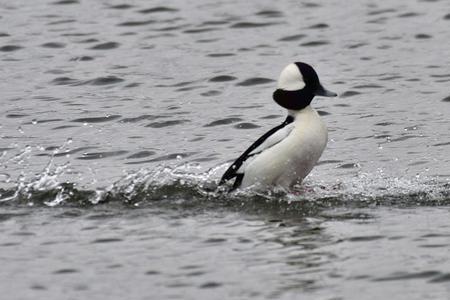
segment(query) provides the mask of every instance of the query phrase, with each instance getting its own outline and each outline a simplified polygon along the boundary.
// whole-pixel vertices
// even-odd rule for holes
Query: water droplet
[[[73,141],[73,139],[71,138],[69,138],[66,140],[67,144],[71,144]]]
[[[8,183],[10,180],[10,175],[9,175],[5,173],[0,173],[0,182],[3,182]]]
[[[35,125],[39,122],[35,119],[34,119],[31,121],[33,125]]]
[[[22,134],[24,133],[24,132],[21,126],[20,126],[16,129]]]

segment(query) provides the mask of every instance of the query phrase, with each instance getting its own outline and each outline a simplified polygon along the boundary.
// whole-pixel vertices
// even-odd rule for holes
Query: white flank
[[[279,186],[287,189],[291,188],[294,184],[299,183],[308,175],[319,159],[327,143],[328,136],[326,127],[317,112],[309,106],[299,111],[292,113],[295,119],[293,123],[294,128],[290,132],[283,140],[266,149],[255,156],[255,158],[245,165],[244,176],[241,187],[244,188],[254,185],[263,187],[272,185]]]

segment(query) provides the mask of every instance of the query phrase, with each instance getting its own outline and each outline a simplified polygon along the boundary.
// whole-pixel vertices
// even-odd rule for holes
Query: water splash
[[[219,165],[205,172],[198,172],[202,168],[197,164],[185,164],[175,167],[160,166],[151,170],[143,169],[125,174],[122,178],[103,188],[85,189],[77,186],[76,182],[65,182],[61,178],[70,168],[70,164],[54,165],[52,158],[41,174],[28,179],[22,175],[18,178],[14,188],[6,190],[0,189],[0,203],[4,205],[42,205],[51,207],[60,205],[83,207],[112,203],[133,207],[160,205],[175,207],[206,208],[226,207],[234,209],[271,210],[303,214],[323,208],[344,206],[351,207],[364,207],[380,205],[397,206],[446,205],[450,204],[450,183],[420,176],[412,178],[390,177],[381,170],[374,174],[362,173],[345,182],[327,182],[310,180],[290,193],[276,190],[257,192],[250,189],[240,190],[230,193],[225,188],[217,186],[219,176],[225,165]]]

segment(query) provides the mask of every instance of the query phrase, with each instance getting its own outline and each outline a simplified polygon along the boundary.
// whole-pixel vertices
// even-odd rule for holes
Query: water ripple
[[[129,9],[133,7],[133,5],[127,4],[119,4],[115,5],[112,5],[108,7],[111,9],[115,9],[122,10]]]
[[[144,150],[146,151],[141,151],[133,154],[127,157],[127,159],[134,159],[147,157],[155,155],[157,153],[154,151],[150,151]]]
[[[69,150],[63,151],[61,152],[53,153],[52,156],[57,157],[66,156],[70,155],[84,151],[96,148],[94,147],[78,147],[80,148],[76,148]],[[58,149],[58,148],[59,147],[55,148]]]
[[[151,19],[153,20],[137,21],[130,21],[119,23],[118,26],[124,26],[129,27],[142,26],[151,24],[155,23],[155,20]]]
[[[79,273],[80,271],[76,269],[70,268],[66,268],[64,269],[60,269],[53,272],[53,274],[66,274]],[[69,2],[71,0],[64,0],[64,1],[65,2]],[[66,4],[70,4],[72,3],[68,3]],[[63,1],[59,1],[62,2]]]
[[[220,91],[214,90],[210,90],[205,92],[204,92],[199,95],[203,96],[208,97],[220,95],[221,93]]]
[[[416,17],[421,15],[421,14],[414,12],[407,12],[409,13],[405,13],[398,15],[399,18],[403,18]]]
[[[318,23],[320,24],[316,24],[309,27],[311,29],[321,29],[328,28],[329,26],[328,24],[324,23]]]
[[[348,90],[350,91],[347,91],[339,95],[339,97],[344,98],[353,96],[361,94],[360,92],[354,91]]]
[[[64,20],[53,21],[48,23],[46,24],[48,25],[54,25],[67,24],[76,22],[76,19],[66,19]]]
[[[450,273],[446,273],[442,274],[433,278],[428,282],[432,283],[446,283],[450,281]],[[450,17],[449,18],[450,20]]]
[[[74,79],[69,77],[58,77],[54,79],[50,82],[56,85],[71,85],[79,83],[79,80]]]
[[[300,44],[300,46],[307,47],[312,47],[325,45],[329,44],[329,42],[324,40],[316,40],[318,41],[313,41],[307,42]]]
[[[395,9],[381,9],[379,10],[374,10],[369,12],[368,15],[371,16],[383,14],[397,12],[397,10]]]
[[[95,50],[107,50],[114,49],[120,46],[120,43],[114,42],[107,42],[99,44],[98,44],[90,48],[90,49]]]
[[[220,75],[209,79],[210,82],[221,82],[232,81],[238,78],[235,78],[237,77],[226,75]]]
[[[183,33],[193,34],[207,32],[218,30],[217,28],[200,28],[196,29],[192,29],[184,30]]]
[[[233,56],[236,54],[232,53],[211,53],[213,54],[209,54],[206,56],[213,57],[226,57]]]
[[[260,126],[255,124],[246,122],[241,122],[243,123],[239,123],[233,126],[234,128],[241,129],[250,129],[259,128]]]
[[[83,155],[79,157],[77,157],[77,159],[82,160],[88,160],[101,159],[110,157],[123,155],[127,153],[128,153],[128,151],[120,150],[116,151],[112,151],[98,152],[91,152],[83,153]]]
[[[80,83],[81,84],[100,85],[106,85],[119,83],[124,81],[124,79],[114,76],[108,76],[104,77],[100,77]]]
[[[298,34],[296,35],[286,36],[282,38],[278,39],[278,41],[297,41],[304,38],[305,37],[307,36],[304,34]]]
[[[90,61],[94,60],[94,58],[90,56],[81,56],[77,57],[74,57],[69,60],[73,61]]]
[[[273,79],[257,77],[253,77],[255,78],[250,78],[240,82],[235,85],[242,86],[250,86],[264,84],[274,82],[274,80]]]
[[[162,12],[176,12],[179,10],[174,8],[163,6],[156,6],[158,7],[154,7],[146,9],[139,10],[138,12],[144,14],[148,14]]]
[[[164,118],[167,116],[157,115],[149,115],[145,114],[137,117],[128,118],[124,118],[119,122],[126,123],[135,123],[144,120],[155,120],[160,118]]]
[[[72,120],[72,122],[91,123],[98,123],[112,121],[121,118],[121,115],[108,115],[106,116],[96,117],[92,117],[80,118]]]
[[[0,46],[0,51],[5,52],[11,52],[19,50],[23,48],[22,46],[14,45],[6,45],[1,47]]]
[[[159,128],[170,127],[176,125],[182,124],[190,121],[186,120],[166,120],[168,121],[155,122],[145,125],[145,127],[155,128]]]
[[[276,18],[283,17],[284,14],[280,11],[276,10],[263,10],[258,12],[254,15],[261,16],[271,18]]]
[[[99,244],[107,243],[111,243],[120,242],[124,240],[120,238],[98,238],[100,239],[96,239],[91,242],[92,244],[96,244],[101,243]]]
[[[49,43],[45,43],[41,45],[42,47],[47,48],[62,48],[66,47],[66,44],[62,43],[52,42],[47,42]]]
[[[232,117],[226,118],[218,120],[213,121],[203,126],[206,127],[212,127],[216,126],[225,125],[231,124],[242,120],[241,118]]]
[[[383,86],[375,84],[364,84],[362,85],[357,85],[352,87],[355,88],[360,89],[375,88],[383,88]]]
[[[77,0],[61,0],[59,1],[54,2],[51,4],[58,5],[64,5],[75,4],[79,4],[79,1]]]
[[[382,277],[374,279],[374,281],[387,281],[406,280],[420,279],[425,278],[434,277],[438,276],[439,277],[441,276],[441,272],[437,271],[424,271],[415,273],[398,272],[393,274],[385,277]]]
[[[242,28],[246,29],[247,28],[251,28],[264,27],[274,25],[279,23],[267,22],[262,23],[252,22],[239,22],[229,26],[232,28]]]

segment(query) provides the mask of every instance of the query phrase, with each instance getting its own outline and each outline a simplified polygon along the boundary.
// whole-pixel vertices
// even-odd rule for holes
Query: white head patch
[[[292,63],[290,64],[284,68],[279,77],[278,82],[278,89],[280,89],[288,91],[292,91],[299,90],[305,87],[305,84],[303,80],[303,77],[299,69],[296,64]]]

